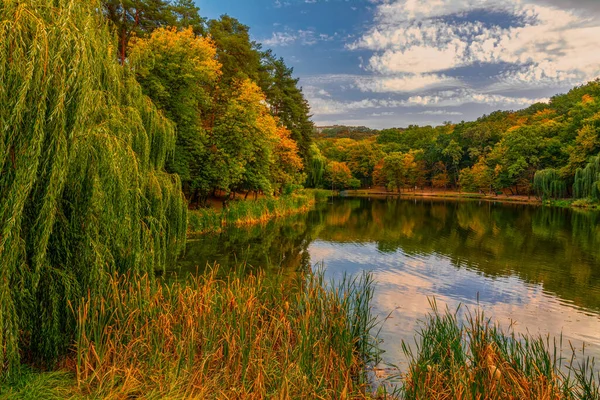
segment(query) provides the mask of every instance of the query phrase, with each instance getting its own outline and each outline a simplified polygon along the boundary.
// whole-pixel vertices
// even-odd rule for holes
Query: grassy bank
[[[308,211],[316,202],[325,201],[332,191],[316,189],[305,189],[295,193],[279,197],[263,198],[256,200],[246,200],[232,201],[224,210],[217,210],[210,208],[194,210],[188,213],[188,234],[198,234],[212,232],[218,232],[228,225],[252,225],[266,222],[270,219]]]
[[[404,350],[411,361],[409,370],[405,377],[400,397],[407,400],[420,399],[520,399],[591,400],[600,398],[600,377],[594,371],[593,361],[587,359],[578,361],[572,356],[565,358],[561,357],[561,343],[542,337],[518,336],[510,331],[505,332],[488,320],[481,312],[469,313],[466,324],[459,323],[456,313],[441,313],[435,307],[418,335],[420,339],[414,352],[404,345]],[[571,354],[575,354],[574,349],[569,349]]]
[[[581,199],[577,200],[569,199],[562,199],[560,200],[548,200],[544,201],[544,205],[545,204],[558,207],[569,208],[583,209],[592,210],[600,210],[600,204],[588,199]]]
[[[282,281],[262,276],[234,277],[220,281],[214,271],[182,283],[154,284],[147,277],[129,278],[112,278],[107,290],[85,300],[77,311],[77,332],[73,355],[63,362],[63,371],[22,375],[21,380],[1,388],[4,398],[162,398],[329,398],[362,397],[367,386],[366,364],[375,353],[370,333],[374,321],[369,314],[369,304],[372,294],[371,278],[366,274],[362,279],[345,280],[335,287],[325,283],[321,274],[310,275],[291,287]]]

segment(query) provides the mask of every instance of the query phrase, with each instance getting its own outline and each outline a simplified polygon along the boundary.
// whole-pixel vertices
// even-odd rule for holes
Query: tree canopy
[[[391,128],[378,131],[369,131],[368,135],[352,136],[353,127],[334,127],[315,132],[315,142],[328,163],[346,162],[353,177],[361,181],[362,186],[381,185],[394,189],[423,185],[439,188],[453,187],[468,191],[499,192],[546,197],[594,197],[594,186],[600,178],[595,175],[595,158],[600,152],[600,79],[575,88],[565,94],[554,96],[548,104],[539,103],[519,111],[497,111],[473,121],[454,124],[446,123],[436,127],[411,125],[406,128]],[[411,168],[402,167],[402,159],[412,153],[417,166],[407,175],[403,174]],[[356,127],[355,132],[364,132],[364,128]]]

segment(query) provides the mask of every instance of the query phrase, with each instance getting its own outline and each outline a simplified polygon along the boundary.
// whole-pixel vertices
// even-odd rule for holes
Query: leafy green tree
[[[317,145],[313,143],[310,148],[310,156],[309,154],[310,165],[307,169],[307,183],[310,187],[314,188],[318,188],[322,186],[324,182],[324,178],[325,170],[327,164],[327,160],[321,153]]]
[[[177,0],[171,6],[171,10],[176,22],[175,26],[182,29],[192,28],[193,31],[197,36],[205,34],[205,28],[206,20],[200,16],[200,10],[195,4],[193,0]]]
[[[442,150],[442,155],[449,158],[450,162],[455,173],[455,183],[458,178],[459,167],[463,154],[462,148],[453,138],[443,151]]]
[[[488,166],[486,160],[481,156],[478,161],[471,169],[472,175],[473,173],[474,184],[477,190],[483,193],[491,191],[493,182],[493,176],[492,172]]]
[[[51,368],[71,350],[75,333],[77,311],[84,298],[101,296],[107,292],[110,278],[120,273],[147,273],[152,280],[155,270],[163,270],[174,261],[185,243],[186,209],[178,177],[164,172],[164,164],[175,148],[175,128],[145,95],[131,73],[115,61],[113,37],[106,21],[98,12],[101,3],[76,0],[4,1],[0,7],[0,83],[0,239],[0,372],[16,378],[21,356],[29,362]]]
[[[411,187],[415,186],[419,179],[419,166],[415,158],[415,153],[392,153],[384,158],[383,163],[382,171],[390,187],[396,189],[400,193],[401,189],[406,186]]]
[[[212,157],[206,123],[213,112],[212,95],[216,87],[217,79],[220,75],[220,65],[216,59],[216,48],[210,39],[195,35],[191,27],[184,30],[173,28],[158,28],[147,38],[137,39],[132,47],[131,54],[131,64],[144,91],[177,127],[177,138],[175,155],[167,161],[167,169],[181,177],[186,195],[190,201],[198,201],[201,196],[205,196],[212,188],[214,176],[219,174],[214,165],[205,162]]]
[[[446,165],[443,162],[439,161],[434,165],[432,172],[432,176],[431,181],[432,186],[436,188],[447,188],[450,182],[447,171]]]
[[[468,192],[473,192],[477,190],[477,186],[475,182],[475,177],[471,168],[465,168],[460,171],[458,184],[461,189]]]
[[[355,143],[350,147],[348,165],[354,177],[360,180],[363,186],[368,186],[372,185],[373,181],[372,177],[375,165],[377,162],[383,155],[382,151],[372,142],[367,140],[363,140]]]

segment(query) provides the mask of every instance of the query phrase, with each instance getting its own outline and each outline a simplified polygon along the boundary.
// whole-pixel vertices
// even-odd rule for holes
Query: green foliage
[[[394,152],[384,158],[381,170],[378,173],[382,175],[387,185],[390,189],[396,189],[399,194],[403,187],[413,188],[422,182],[423,167],[416,161],[420,153],[414,152],[404,153]]]
[[[128,54],[129,41],[135,37],[143,37],[160,27],[173,26],[186,28],[191,27],[196,34],[202,34],[204,21],[198,14],[198,9],[191,0],[177,0],[174,4],[167,0],[101,0],[103,13],[110,22],[118,38],[118,51],[120,62],[124,64]]]
[[[310,165],[308,169],[307,182],[308,187],[317,188],[321,187],[324,182],[324,177],[327,160],[321,153],[318,147],[313,143],[310,148],[310,153],[309,157],[310,161]]]
[[[349,138],[355,140],[360,140],[369,138],[377,135],[378,131],[362,126],[357,126],[359,127],[351,126],[335,125],[331,127],[315,129],[315,136],[321,138]]]
[[[600,152],[600,79],[575,88],[566,94],[554,96],[549,104],[535,104],[526,109],[514,112],[499,111],[480,117],[475,121],[453,124],[448,122],[436,127],[411,125],[406,128],[393,128],[380,130],[373,138],[362,139],[360,143],[370,144],[370,149],[357,152],[363,159],[353,163],[352,154],[359,141],[340,136],[317,134],[316,141],[323,155],[331,161],[347,162],[353,176],[362,180],[362,186],[385,183],[381,173],[384,158],[395,153],[421,152],[417,159],[421,184],[442,188],[460,186],[461,171],[463,172],[462,185],[470,190],[510,192],[514,194],[532,194],[535,172],[546,169],[558,170],[568,188],[574,182],[577,169],[584,169],[590,157]],[[377,179],[368,180],[364,171],[370,171],[371,165],[366,161],[366,154],[378,154],[380,158],[371,164]]]
[[[575,199],[582,199],[587,198],[596,202],[600,201],[600,156],[592,157],[586,167],[582,169],[578,169],[576,173],[573,188],[573,195]]]
[[[206,161],[211,155],[207,148],[208,139],[203,124],[203,119],[208,119],[211,113],[212,93],[216,86],[216,81],[220,74],[220,64],[215,60],[216,49],[211,41],[202,37],[196,37],[191,29],[180,31],[174,28],[158,28],[146,39],[139,39],[135,41],[130,53],[130,63],[143,90],[171,121],[176,121],[176,130],[177,138],[174,156],[168,159],[166,167],[169,172],[178,174],[182,181],[185,193],[189,198],[197,190],[209,191],[213,186],[206,176],[210,174]]]
[[[352,175],[348,167],[347,163],[343,162],[332,161],[327,165],[325,174],[326,178],[327,187],[331,187],[335,190],[341,190],[349,188],[354,187],[360,184]]]
[[[298,80],[292,77],[292,72],[281,59],[277,60],[269,53],[260,53],[258,44],[250,42],[248,28],[230,16],[208,22],[210,37],[197,36],[192,29],[158,28],[145,38],[134,40],[130,56],[130,62],[144,91],[167,116],[177,124],[177,144],[174,156],[167,164],[167,171],[180,175],[188,202],[202,205],[210,193],[218,189],[227,193],[235,191],[261,191],[267,194],[281,191],[287,185],[296,185],[305,179],[301,172],[310,156],[310,133],[312,129],[308,106],[297,86]],[[321,171],[316,170],[314,178],[318,178]],[[314,166],[319,167],[318,157]]]
[[[74,374],[65,371],[43,372],[43,373],[26,370],[18,377],[0,386],[1,399],[6,400],[36,400],[40,399],[47,400],[58,400],[84,398],[82,396],[76,396],[77,391],[76,382]]]
[[[559,172],[554,169],[546,169],[535,172],[533,187],[537,196],[545,200],[548,199],[560,199],[566,197],[567,193],[567,186],[565,181],[561,177]]]
[[[31,1],[5,1],[0,9],[0,124],[3,128],[0,141],[0,319],[0,370],[11,375],[17,371],[21,355],[32,361],[52,365],[70,346],[75,324],[72,308],[77,306],[82,295],[101,292],[111,273],[134,271],[152,274],[174,260],[185,241],[186,209],[178,178],[162,171],[165,161],[174,149],[175,137],[173,125],[160,114],[131,75],[115,62],[114,48],[107,24],[95,11],[101,4],[73,0]]]
[[[262,73],[258,82],[266,96],[272,115],[279,119],[280,123],[290,131],[291,137],[297,144],[299,153],[305,165],[309,166],[309,174],[311,165],[311,154],[312,134],[314,127],[310,117],[310,107],[299,86],[299,78],[293,78],[293,69],[286,66],[282,58],[276,59],[269,50],[262,55]]]

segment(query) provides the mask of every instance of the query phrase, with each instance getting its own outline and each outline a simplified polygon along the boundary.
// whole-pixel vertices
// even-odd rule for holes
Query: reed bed
[[[418,334],[418,341],[415,353],[404,343],[403,348],[411,363],[404,380],[399,397],[405,399],[486,399],[587,400],[600,399],[599,376],[594,372],[593,360],[587,359],[578,361],[575,357],[575,350],[571,348],[571,358],[562,357],[562,342],[539,336],[517,335],[510,328],[506,332],[486,318],[480,310],[473,314],[466,312],[466,323],[460,324],[457,317],[458,311],[440,313],[433,302],[433,311]]]
[[[218,279],[215,270],[180,283],[154,284],[148,276],[132,278],[114,276],[103,294],[89,297],[77,308],[76,356],[72,363],[81,395],[99,398],[326,398],[364,398],[367,390],[366,364],[377,354],[370,333],[375,321],[370,315],[369,304],[372,294],[372,282],[369,274],[355,279],[345,279],[335,287],[325,282],[322,274],[310,275],[291,287],[281,279],[266,279],[264,275]]]
[[[219,232],[226,226],[232,225],[237,226],[252,225],[264,223],[273,218],[288,216],[294,214],[308,211],[317,202],[325,201],[330,195],[330,191],[306,189],[296,193],[275,198],[263,198],[256,200],[243,200],[231,202],[228,207],[220,211],[208,208],[190,211],[188,215],[188,234],[199,234],[213,232]]]

